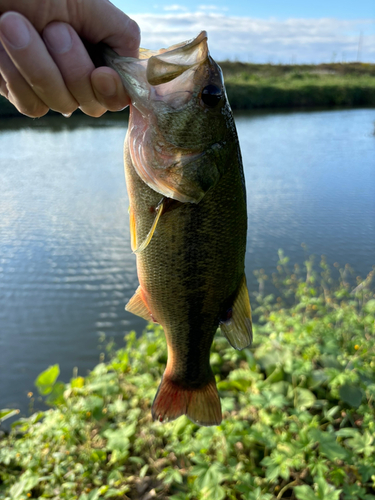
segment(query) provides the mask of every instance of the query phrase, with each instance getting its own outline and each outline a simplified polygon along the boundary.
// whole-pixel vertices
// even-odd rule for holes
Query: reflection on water
[[[129,329],[141,330],[146,322],[124,311],[124,306],[137,286],[134,256],[130,252],[127,209],[128,201],[123,173],[122,145],[126,127],[125,115],[117,115],[113,118],[91,119],[15,120],[0,123],[0,407],[27,408],[26,393],[33,389],[33,382],[38,373],[54,362],[60,364],[63,379],[68,380],[76,365],[82,375],[98,361],[98,339],[101,332],[120,341]],[[293,262],[303,262],[305,256],[300,243],[306,243],[310,253],[325,254],[329,262],[350,263],[357,274],[366,275],[374,264],[375,232],[374,226],[375,148],[374,124],[375,110],[357,110],[284,113],[253,113],[236,118],[242,148],[248,193],[249,228],[246,267],[250,290],[257,286],[252,271],[263,267],[268,274],[275,269],[278,248],[283,248]]]

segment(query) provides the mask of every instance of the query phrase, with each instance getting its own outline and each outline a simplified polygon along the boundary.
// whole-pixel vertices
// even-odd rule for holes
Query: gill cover
[[[138,175],[150,188],[164,196],[183,202],[199,203],[209,189],[218,181],[220,174],[218,166],[222,145],[213,138],[208,115],[198,116],[209,111],[201,103],[201,93],[213,78],[224,99],[225,93],[220,69],[209,55],[206,32],[201,32],[196,39],[157,51],[140,50],[140,59],[119,56],[110,49],[106,49],[104,55],[107,64],[118,72],[131,99],[129,127],[127,137],[132,163]],[[194,131],[194,127],[200,125],[201,129]]]

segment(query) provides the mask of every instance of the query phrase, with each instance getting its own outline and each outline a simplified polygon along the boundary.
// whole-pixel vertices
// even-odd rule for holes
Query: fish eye
[[[220,101],[222,97],[222,90],[214,85],[210,84],[205,87],[202,92],[201,97],[202,100],[205,105],[212,108],[216,106]]]

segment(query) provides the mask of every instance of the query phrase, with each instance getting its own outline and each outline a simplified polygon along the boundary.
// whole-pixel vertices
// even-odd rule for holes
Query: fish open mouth
[[[132,104],[136,106],[142,96],[144,90],[149,90],[149,86],[155,86],[170,82],[175,79],[186,71],[205,62],[209,55],[207,43],[207,33],[203,31],[195,38],[188,41],[155,51],[140,48],[139,59],[128,57],[121,57],[116,52],[109,48],[104,49],[104,58],[107,65],[118,71],[122,79],[124,85],[132,100]]]

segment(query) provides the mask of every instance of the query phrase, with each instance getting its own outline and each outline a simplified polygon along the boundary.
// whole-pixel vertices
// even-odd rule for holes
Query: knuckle
[[[138,49],[140,45],[141,35],[140,29],[138,25],[133,19],[129,18],[128,22],[126,26],[126,35],[128,39],[128,43],[127,44],[129,49],[133,50],[137,50]]]

